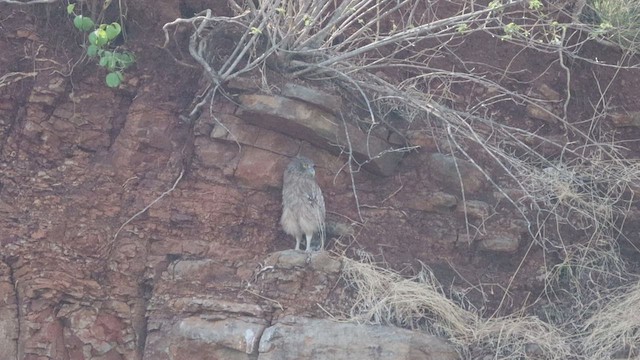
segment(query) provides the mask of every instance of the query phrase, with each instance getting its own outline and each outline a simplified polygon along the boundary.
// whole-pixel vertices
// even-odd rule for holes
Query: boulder
[[[258,360],[296,360],[303,359],[326,360],[449,360],[460,359],[453,347],[444,340],[432,335],[393,327],[368,325],[340,322],[323,319],[314,319],[288,316],[265,330],[259,344],[259,353]]]

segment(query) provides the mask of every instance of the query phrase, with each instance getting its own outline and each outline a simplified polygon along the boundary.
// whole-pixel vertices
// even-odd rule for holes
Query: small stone
[[[629,112],[627,113],[615,113],[610,115],[613,125],[617,127],[640,127],[640,112]]]
[[[520,237],[510,234],[490,234],[485,238],[480,241],[479,246],[480,250],[486,251],[490,251],[511,253],[517,251],[519,247],[520,243]]]
[[[538,344],[533,343],[529,343],[525,345],[525,354],[529,357],[538,358],[542,358],[545,354],[543,350]]]
[[[238,149],[236,145],[230,143],[218,141],[213,141],[204,137],[197,137],[195,140],[195,152],[196,158],[202,167],[207,168],[217,168],[227,172],[232,175],[235,170],[238,159]]]
[[[411,130],[407,132],[406,137],[410,144],[415,146],[419,146],[423,149],[429,151],[437,151],[437,143],[433,136],[431,132],[429,132],[422,130]]]
[[[472,219],[486,219],[491,213],[491,206],[483,201],[472,200],[468,200],[465,202],[459,204],[456,208],[457,212],[463,215],[466,213],[466,217],[467,216]]]
[[[456,197],[453,195],[442,192],[437,192],[427,196],[422,196],[415,194],[402,201],[402,206],[414,210],[430,212],[450,212],[455,208],[458,201]]]
[[[550,106],[543,104],[529,104],[526,108],[526,114],[530,117],[536,119],[541,120],[549,124],[556,124],[557,120],[554,115],[553,110]]]
[[[350,236],[354,235],[354,230],[352,226],[348,224],[339,222],[327,221],[326,224],[326,229],[327,237],[333,237]]]
[[[307,257],[308,253],[291,249],[272,253],[266,258],[264,262],[265,266],[272,266],[276,268],[285,269],[292,269],[298,267],[302,267],[306,265]]]
[[[561,100],[561,94],[556,91],[550,87],[546,84],[542,83],[536,90],[547,100],[554,101],[556,102]]]
[[[340,97],[315,89],[291,83],[286,83],[282,90],[281,95],[287,97],[301,100],[318,106],[330,112],[337,113],[342,109],[342,101]]]
[[[243,183],[257,189],[264,188],[268,186],[273,187],[280,187],[282,182],[282,172],[289,160],[285,157],[279,155],[269,151],[250,147],[246,147],[241,155],[234,176]]]
[[[226,139],[229,134],[229,132],[225,127],[221,126],[214,126],[210,134],[210,137],[216,139]]]
[[[32,41],[40,41],[40,39],[36,33],[32,30],[28,29],[20,29],[16,31],[16,37],[21,38],[25,38]]]
[[[461,191],[460,184],[461,181],[466,193],[478,193],[486,186],[487,180],[482,172],[476,168],[474,164],[465,160],[455,158],[451,156],[438,153],[434,153],[430,157],[428,169],[431,171],[431,175],[435,180],[448,189],[456,191]]]
[[[342,264],[340,261],[330,256],[329,252],[323,251],[312,253],[311,258],[310,265],[313,270],[322,272],[328,274],[336,274],[340,272]]]

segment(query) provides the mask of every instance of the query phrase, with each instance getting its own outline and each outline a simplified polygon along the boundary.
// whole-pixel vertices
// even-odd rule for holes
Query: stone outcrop
[[[162,359],[307,359],[321,360],[338,359],[457,359],[455,351],[446,341],[430,335],[391,327],[365,325],[302,317],[298,313],[308,313],[318,306],[310,299],[327,299],[330,293],[328,285],[336,282],[340,274],[341,262],[326,252],[307,253],[293,250],[286,250],[271,254],[261,262],[261,267],[252,274],[246,274],[230,262],[207,260],[178,260],[170,264],[160,277],[149,305],[147,332],[144,358],[149,360]],[[238,290],[244,289],[246,296],[240,297],[230,296],[234,288]]]
[[[257,126],[283,133],[294,138],[305,140],[316,146],[327,150],[335,154],[351,150],[354,157],[358,162],[365,163],[364,168],[374,173],[387,176],[392,175],[399,161],[402,157],[402,153],[393,151],[392,147],[384,141],[376,137],[370,136],[348,122],[344,122],[333,114],[319,107],[313,106],[301,101],[281,96],[253,94],[239,96],[240,105],[237,116]],[[325,108],[331,106],[329,102]]]
[[[396,328],[348,323],[337,322],[329,320],[292,317],[282,318],[277,324],[266,329],[260,341],[258,360],[296,360],[300,359],[365,360],[452,360],[460,358],[450,345],[436,336]]]

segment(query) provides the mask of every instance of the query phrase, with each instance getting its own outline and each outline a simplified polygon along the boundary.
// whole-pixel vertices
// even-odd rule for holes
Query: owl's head
[[[302,156],[298,156],[291,161],[287,167],[287,171],[293,173],[298,173],[302,175],[313,177],[315,176],[315,165],[312,160]]]

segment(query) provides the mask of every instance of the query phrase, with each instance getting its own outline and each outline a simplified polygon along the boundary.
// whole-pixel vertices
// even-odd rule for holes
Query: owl
[[[307,252],[311,251],[310,245],[314,234],[318,232],[321,243],[321,250],[324,250],[325,236],[325,206],[323,194],[315,178],[315,164],[306,157],[298,156],[290,162],[284,172],[283,181],[282,200],[283,210],[280,222],[284,231],[296,239],[296,250],[300,250],[300,245],[303,234],[305,236]]]

